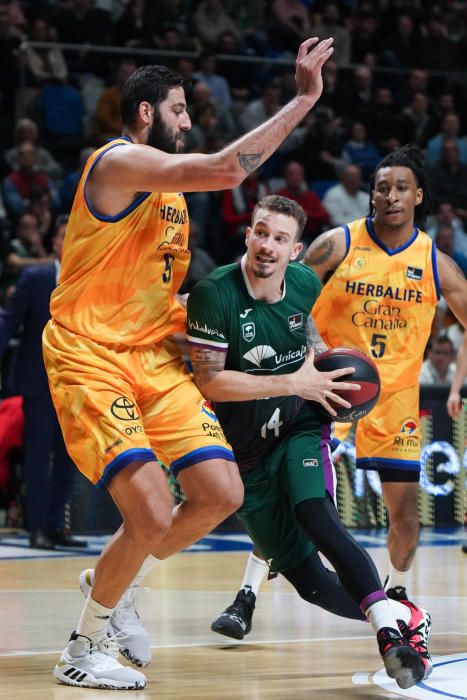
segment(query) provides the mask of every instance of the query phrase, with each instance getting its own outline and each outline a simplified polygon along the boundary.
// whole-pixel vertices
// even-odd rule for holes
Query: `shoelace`
[[[425,627],[425,623],[423,620],[417,627],[412,629],[404,623],[407,633],[404,635],[407,640],[410,641],[417,635],[421,638],[416,641],[416,649],[421,653],[427,653],[427,643],[425,639],[424,629]]]
[[[118,632],[117,634],[110,636],[104,638],[98,642],[92,642],[91,644],[90,653],[99,652],[105,654],[114,658],[118,658],[120,646],[119,641],[124,635],[122,632]]]

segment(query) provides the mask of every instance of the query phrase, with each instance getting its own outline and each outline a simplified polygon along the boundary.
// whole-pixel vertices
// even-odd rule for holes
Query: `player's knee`
[[[407,537],[408,536],[418,537],[419,527],[419,519],[418,512],[414,512],[411,510],[400,510],[390,516],[390,521],[391,527]]]
[[[168,509],[153,509],[149,507],[142,507],[137,518],[132,519],[131,523],[126,523],[126,527],[130,532],[132,538],[138,545],[143,547],[146,551],[152,551],[168,531],[172,523],[172,512]]]

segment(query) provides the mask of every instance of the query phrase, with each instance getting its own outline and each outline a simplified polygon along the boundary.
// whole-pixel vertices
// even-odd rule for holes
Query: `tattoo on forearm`
[[[225,365],[225,354],[217,351],[190,346],[190,355],[194,376],[197,384],[202,385],[213,379],[217,373],[223,370]]]
[[[240,165],[245,171],[248,174],[252,172],[257,169],[260,164],[263,153],[251,154],[245,154],[238,152],[237,155]]]
[[[307,253],[305,260],[306,264],[311,266],[315,265],[319,265],[327,261],[331,256],[334,250],[334,242],[331,238],[323,241],[314,249],[312,245]]]
[[[328,349],[326,345],[321,337],[310,314],[307,323],[307,346],[313,348],[315,352],[315,355],[320,355]]]

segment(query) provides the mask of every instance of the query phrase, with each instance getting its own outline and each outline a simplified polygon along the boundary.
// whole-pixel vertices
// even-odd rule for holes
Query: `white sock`
[[[133,580],[130,585],[132,587],[136,587],[140,586],[144,579],[151,570],[164,561],[159,559],[152,555],[148,555],[141,566],[138,572]]]
[[[163,561],[163,560],[158,559],[152,555],[148,555],[144,561],[136,575],[130,584],[128,588],[135,588],[139,587],[146,576],[152,569]],[[94,583],[94,579],[95,571],[91,569],[91,587]]]
[[[406,588],[409,574],[409,570],[405,571],[400,571],[394,567],[390,561],[389,564],[389,573],[387,582],[385,584],[385,590],[388,590],[389,588],[402,587]]]
[[[398,620],[403,620],[407,625],[410,621],[411,617],[411,611],[409,607],[398,601],[388,599],[393,613],[397,621]]]
[[[249,556],[242,583],[241,588],[248,588],[257,596],[262,583],[269,570],[268,564],[263,559],[258,558],[252,551]]]
[[[89,592],[76,629],[78,634],[83,635],[94,641],[98,641],[102,639],[106,636],[106,628],[114,609],[103,606],[94,600]]]
[[[390,601],[386,599],[387,600],[380,600],[372,604],[365,612],[366,615],[376,633],[383,627],[388,627],[398,631],[398,627],[395,615]]]

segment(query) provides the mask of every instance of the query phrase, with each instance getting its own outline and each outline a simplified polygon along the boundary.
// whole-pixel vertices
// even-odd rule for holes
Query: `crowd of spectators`
[[[256,202],[267,193],[279,192],[300,202],[308,217],[304,243],[308,243],[323,231],[369,213],[368,179],[379,159],[400,145],[413,142],[423,150],[434,209],[425,229],[466,273],[467,269],[467,1],[381,0],[247,0],[61,0],[0,0],[0,126],[3,138],[0,147],[0,307],[6,303],[24,267],[53,261],[52,241],[56,218],[69,212],[80,174],[90,151],[120,133],[119,100],[123,83],[138,66],[151,62],[166,64],[187,78],[187,95],[192,128],[187,137],[186,151],[212,152],[264,121],[295,93],[293,61],[300,41],[309,36],[334,37],[335,52],[324,68],[324,91],[319,103],[258,172],[250,175],[240,187],[228,192],[187,194],[192,224],[193,266],[182,290],[186,292],[215,265],[230,262],[242,253],[245,229]],[[127,51],[100,53],[92,47],[123,47]]]

